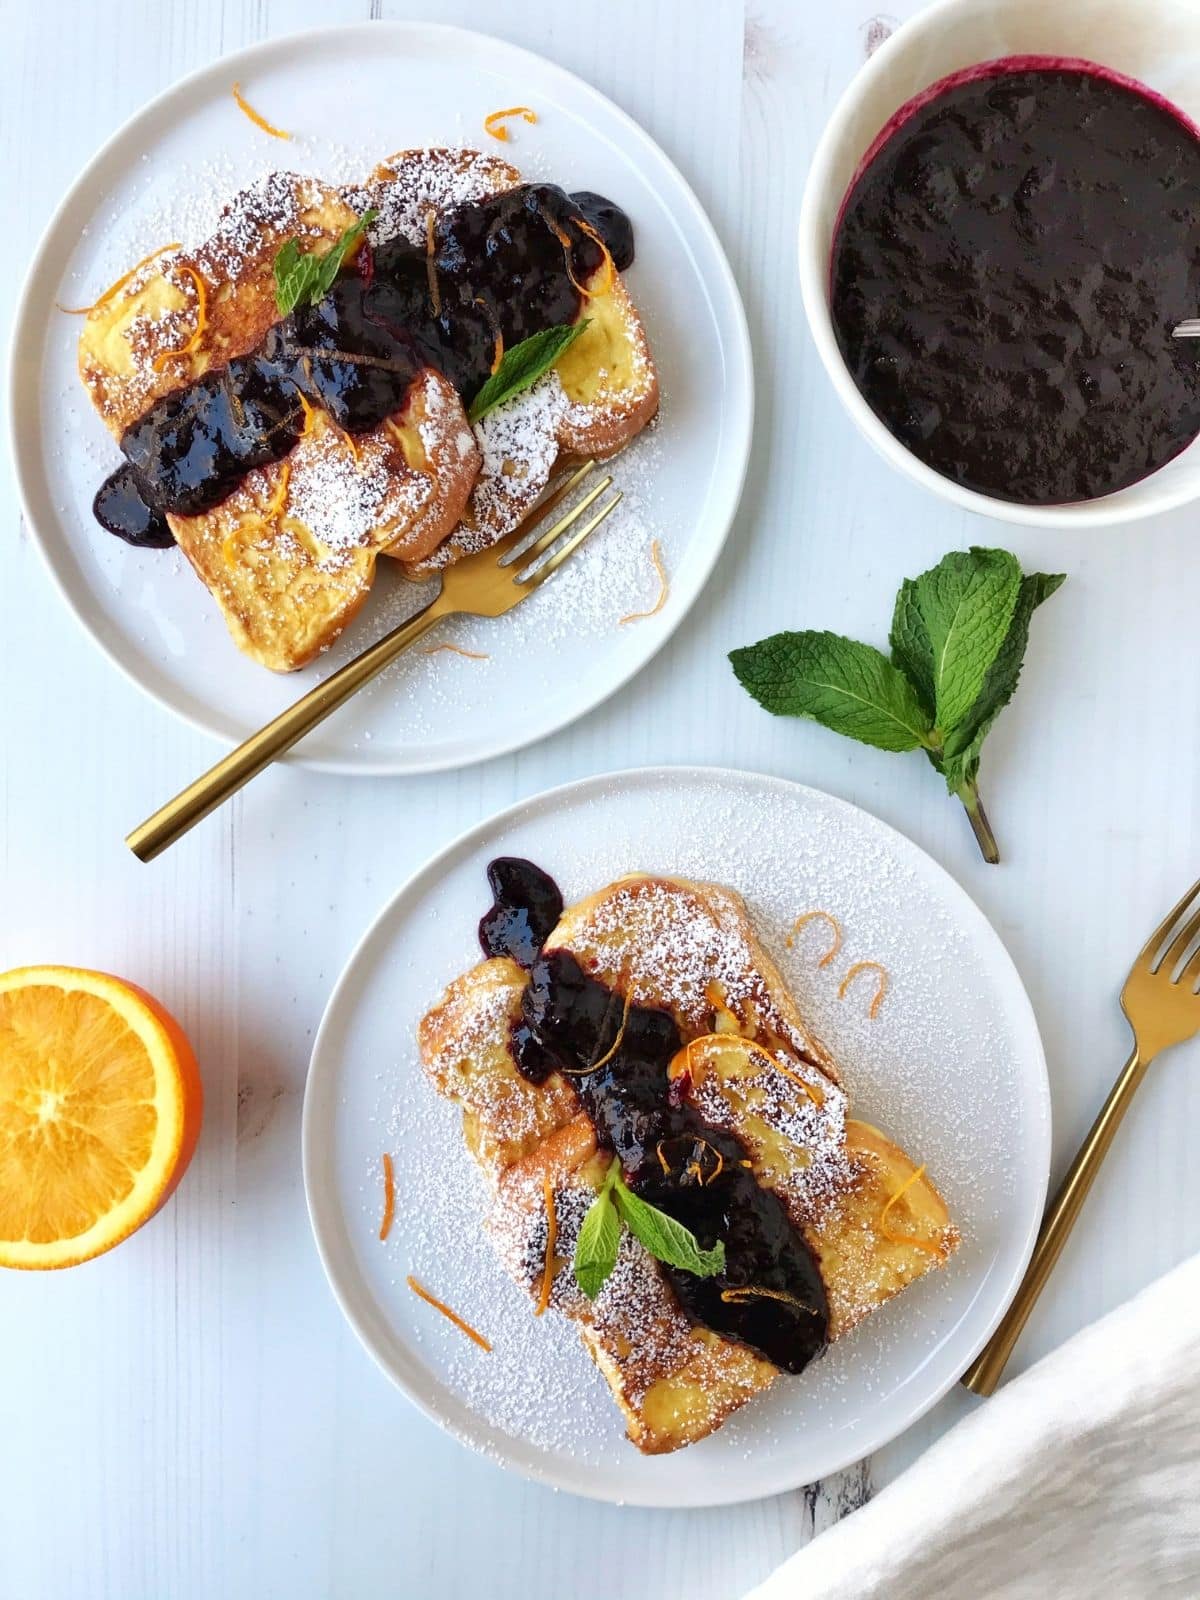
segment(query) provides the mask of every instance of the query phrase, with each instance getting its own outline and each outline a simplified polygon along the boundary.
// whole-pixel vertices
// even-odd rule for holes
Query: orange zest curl
[[[272,520],[278,515],[285,505],[289,487],[291,466],[286,460],[282,465],[278,483],[271,500],[266,509],[264,515],[267,520]]]
[[[160,371],[168,361],[190,354],[199,346],[207,323],[207,292],[203,277],[189,265],[181,264],[179,270],[190,277],[194,285],[197,297],[196,325],[191,335],[184,344],[175,349],[163,351],[156,355],[152,363],[154,371]]]
[[[557,1222],[554,1189],[549,1176],[544,1174],[543,1181],[544,1196],[547,1214],[547,1236],[540,1294],[534,1315],[539,1318],[549,1306],[556,1265],[555,1250],[557,1239]]]
[[[173,242],[149,253],[107,288],[91,305],[82,307],[67,307],[57,304],[57,309],[65,314],[74,315],[87,315],[105,305],[130,282],[145,265],[163,255],[181,248],[180,242]]]
[[[856,962],[849,967],[838,989],[838,999],[844,999],[851,983],[857,974],[863,971],[872,970],[878,973],[877,988],[868,1010],[868,1016],[871,1020],[875,1019],[888,990],[889,976],[887,969],[879,962],[867,960]]]
[[[381,1241],[387,1241],[393,1222],[395,1206],[395,1186],[393,1161],[390,1153],[384,1152],[382,1156],[382,1167],[384,1194],[384,1208],[378,1236]]]
[[[502,331],[488,302],[482,297],[476,296],[474,303],[483,309],[491,327],[493,338],[493,356],[489,374],[493,375],[499,370],[504,354],[504,341]]]
[[[571,1076],[586,1076],[598,1070],[609,1063],[620,1047],[625,1033],[632,1002],[632,984],[628,984],[626,991],[621,1022],[613,1042],[604,1055],[584,1068],[571,1068],[563,1066],[558,1069],[565,1074]]]
[[[595,242],[602,252],[606,270],[604,279],[601,284],[586,291],[590,297],[598,297],[607,293],[612,285],[616,270],[608,247],[596,229],[582,217],[576,217],[576,222],[581,231]]]
[[[694,1179],[699,1186],[703,1187],[715,1181],[724,1170],[725,1160],[721,1151],[711,1144],[710,1140],[700,1137],[691,1140],[692,1156],[684,1168],[685,1175]],[[661,1138],[656,1145],[656,1154],[665,1176],[669,1176],[673,1169],[663,1149],[664,1144],[675,1141]],[[709,1151],[715,1158],[716,1164],[706,1177],[701,1160],[695,1153],[698,1149]],[[688,1136],[676,1136],[684,1138]]]
[[[538,120],[536,113],[528,107],[518,106],[492,112],[484,118],[483,125],[486,132],[492,137],[501,142],[507,142],[511,139],[508,129],[503,125],[506,120],[518,116],[527,124],[534,125]]]
[[[360,462],[360,449],[354,437],[348,430],[342,429],[340,431],[345,442],[356,464]]]
[[[246,101],[241,92],[239,83],[235,82],[232,87],[232,94],[237,106],[252,123],[272,137],[284,140],[292,140],[292,134],[274,125],[268,121]]]
[[[435,236],[436,212],[431,206],[426,212],[425,224],[426,228],[426,270],[432,313],[435,318],[440,316],[441,308],[440,289],[437,276],[435,257],[436,253],[436,240]]]
[[[413,1293],[444,1316],[465,1335],[487,1352],[491,1352],[493,1344],[443,1302],[434,1296],[409,1273],[406,1278],[407,1285]]]
[[[832,933],[833,941],[817,963],[818,967],[825,967],[833,960],[841,948],[843,935],[839,922],[832,914],[824,910],[816,909],[804,913],[797,918],[785,942],[787,948],[792,949],[796,937],[804,927],[814,920],[822,920],[828,924]]]
[[[300,436],[302,440],[308,437],[312,431],[314,426],[316,411],[302,391],[297,389],[298,396],[304,417],[304,425]]]
[[[441,652],[451,652],[473,660],[486,660],[491,658],[485,653],[472,651],[450,642],[443,642],[435,645],[425,647],[424,652],[429,655]]]
[[[660,591],[654,605],[648,610],[626,614],[619,619],[619,624],[623,625],[636,620],[642,620],[658,614],[666,603],[669,592],[669,582],[663,561],[660,544],[657,539],[652,539],[650,545],[650,557],[660,583]]]
[[[921,1179],[927,1169],[923,1163],[913,1171],[908,1178],[886,1203],[881,1210],[878,1223],[879,1230],[885,1238],[894,1243],[912,1246],[935,1256],[940,1260],[944,1258],[944,1251],[937,1243],[911,1235],[903,1234],[889,1227],[887,1219],[891,1210],[907,1191]]]
[[[763,1298],[787,1304],[800,1311],[816,1315],[816,1310],[789,1293],[764,1286],[747,1285],[722,1290],[720,1295],[721,1301],[732,1304],[739,1304],[749,1300]]]

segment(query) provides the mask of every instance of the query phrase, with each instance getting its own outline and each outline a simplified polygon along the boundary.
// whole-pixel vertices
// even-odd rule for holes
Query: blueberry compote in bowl
[[[1175,323],[1200,313],[1200,24],[1194,0],[1075,0],[1068,8],[1015,0],[942,0],[904,26],[876,52],[842,99],[814,155],[801,218],[801,278],[806,309],[820,354],[845,406],[872,443],[906,474],[962,507],[1041,526],[1104,526],[1133,520],[1200,498],[1200,341],[1172,338]]]

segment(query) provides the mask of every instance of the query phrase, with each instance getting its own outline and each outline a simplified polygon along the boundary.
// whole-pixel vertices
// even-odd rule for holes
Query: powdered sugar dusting
[[[1041,1136],[1030,1127],[1025,1025],[1005,1000],[983,933],[905,845],[832,800],[738,778],[700,782],[681,776],[596,786],[548,810],[539,804],[459,857],[409,907],[377,972],[380,1023],[398,1040],[404,1025],[394,997],[403,992],[411,1027],[440,986],[474,959],[473,922],[486,899],[481,864],[494,853],[528,854],[556,875],[569,901],[627,872],[649,868],[728,883],[746,896],[753,922],[817,1033],[834,1050],[856,1115],[881,1125],[928,1166],[964,1235],[958,1256],[862,1324],[798,1379],[784,1379],[683,1457],[752,1463],[804,1455],[909,1383],[918,1364],[923,1374],[957,1362],[952,1343],[995,1258],[1005,1259],[1027,1207],[1028,1152]],[[421,1321],[421,1348],[441,1379],[497,1434],[592,1472],[616,1461],[633,1482],[671,1483],[680,1458],[641,1461],[622,1438],[621,1420],[566,1318],[532,1318],[528,1290],[512,1283],[495,1259],[480,1223],[490,1207],[484,1181],[461,1143],[460,1115],[423,1085],[415,1046],[399,1042],[354,1100],[364,1111],[365,1147],[401,1149],[410,1184],[403,1240],[388,1246],[389,1278],[411,1269],[450,1290],[453,1303],[497,1342],[486,1360],[453,1333]],[[784,939],[799,912],[820,907],[837,915],[845,934],[844,952],[830,968],[817,967],[820,939],[801,936],[790,951]],[[847,964],[867,957],[885,962],[893,983],[876,1022],[867,1017],[868,994],[835,995]],[[378,1184],[369,1156],[357,1177],[364,1253],[378,1219]],[[535,1204],[514,1239],[527,1283],[545,1241]],[[556,1187],[564,1239],[571,1235],[574,1202]],[[389,1298],[390,1312],[407,1329],[418,1320]]]

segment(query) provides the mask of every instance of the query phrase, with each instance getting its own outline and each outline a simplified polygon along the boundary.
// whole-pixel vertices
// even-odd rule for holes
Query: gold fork
[[[1045,1216],[1027,1271],[1003,1321],[961,1380],[970,1390],[985,1397],[993,1392],[1021,1332],[1063,1248],[1122,1119],[1151,1062],[1166,1049],[1190,1039],[1200,1031],[1200,996],[1194,992],[1200,973],[1200,945],[1190,954],[1189,948],[1200,934],[1200,882],[1194,885],[1156,929],[1133,964],[1119,999],[1134,1034],[1134,1049],[1075,1158]]]
[[[497,617],[512,609],[550,578],[618,504],[622,497],[618,490],[577,528],[577,524],[612,483],[612,476],[605,476],[530,544],[531,531],[590,475],[596,464],[589,460],[535,507],[521,524],[496,544],[449,567],[443,572],[441,589],[430,604],[353,659],[245,741],[126,836],[126,844],[141,861],[149,862],[202,820],[387,667],[397,656],[441,619],[454,614]],[[574,529],[557,549],[555,542]]]

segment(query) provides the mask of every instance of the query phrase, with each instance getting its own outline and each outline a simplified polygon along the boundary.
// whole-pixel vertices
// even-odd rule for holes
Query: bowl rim
[[[849,125],[866,93],[889,75],[900,60],[943,25],[945,17],[977,0],[935,0],[899,26],[857,70],[843,91],[813,150],[803,194],[798,227],[798,251],[801,294],[809,329],[823,365],[845,410],[877,453],[909,479],[961,509],[1008,523],[1069,531],[1122,526],[1190,504],[1200,497],[1200,471],[1173,477],[1156,488],[1150,487],[1162,468],[1126,488],[1092,500],[1053,505],[1037,505],[1006,501],[955,483],[924,463],[894,436],[872,410],[851,377],[836,343],[827,293],[829,250],[821,219],[824,201],[830,197],[833,166]],[[1200,448],[1198,439],[1172,460]],[[1128,77],[1119,66],[1096,62]],[[945,73],[930,78],[931,86]]]

